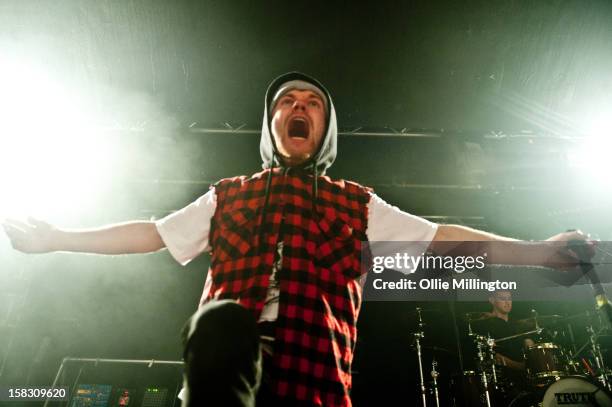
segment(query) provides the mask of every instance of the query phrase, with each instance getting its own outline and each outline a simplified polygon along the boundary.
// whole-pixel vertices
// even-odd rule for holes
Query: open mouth
[[[306,139],[308,136],[308,122],[302,118],[298,117],[290,120],[288,130],[289,137],[296,138]]]

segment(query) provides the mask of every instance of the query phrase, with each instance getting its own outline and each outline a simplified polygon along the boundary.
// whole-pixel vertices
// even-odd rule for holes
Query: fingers
[[[2,226],[5,232],[8,237],[12,247],[17,250],[23,251],[23,245],[25,238],[25,232],[14,226],[3,221]]]
[[[570,239],[572,240],[568,240],[567,247],[569,253],[580,262],[587,262],[595,256],[597,249],[596,241],[588,240]]]
[[[9,220],[5,220],[4,222],[3,220],[2,226],[6,234],[12,239],[20,236],[24,236],[25,234],[25,229],[22,224],[19,223],[21,222],[17,222]]]
[[[569,230],[559,234],[553,237],[553,241],[563,241],[561,242],[577,241],[581,242],[589,240],[590,236],[579,230]]]
[[[580,230],[573,230],[568,232],[568,236],[569,235],[567,240],[575,240],[586,241],[590,239],[590,234],[585,233]]]
[[[15,219],[7,218],[2,223],[3,226],[18,230],[22,232],[26,233],[35,229],[39,229],[48,228],[51,226],[47,223],[32,217],[28,217],[26,222]]]
[[[556,242],[579,241],[587,241],[590,239],[590,235],[586,234],[579,230],[569,230],[551,237],[546,241]]]
[[[570,269],[582,263],[588,262],[596,255],[596,243],[591,239],[590,235],[578,230],[569,230],[551,237],[547,241],[552,243],[559,242],[562,246],[557,246],[553,264],[558,263],[552,266],[559,269]]]
[[[3,228],[10,241],[12,247],[17,250],[28,253],[32,251],[31,246],[32,234],[35,229],[35,227],[30,224],[14,219],[5,219],[2,223]]]
[[[6,225],[14,229],[17,229],[23,232],[26,232],[29,228],[30,230],[32,226],[27,223],[14,219],[8,218],[4,220],[3,225],[3,226]]]

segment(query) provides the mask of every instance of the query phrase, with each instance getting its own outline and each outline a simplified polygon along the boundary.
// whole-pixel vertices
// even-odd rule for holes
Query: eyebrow
[[[314,92],[309,90],[307,90],[305,91],[309,93],[308,98],[311,99],[316,99],[322,102],[323,102],[323,99],[321,97],[321,96]],[[304,91],[296,90],[291,90],[283,95],[281,98],[281,99],[287,97],[294,97],[294,91],[298,91],[302,92]]]

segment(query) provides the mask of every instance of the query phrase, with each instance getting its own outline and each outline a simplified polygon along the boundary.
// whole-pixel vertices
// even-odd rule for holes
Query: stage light
[[[104,187],[112,173],[113,155],[113,146],[92,128],[93,117],[84,96],[70,86],[69,82],[52,75],[39,66],[12,58],[5,58],[0,53],[0,110],[2,117],[0,121],[0,149],[2,156],[0,163],[0,183],[2,190],[0,197],[0,217],[22,217],[26,215],[40,216],[46,218],[65,218],[64,213],[73,215],[94,201],[98,191]]]
[[[568,154],[569,162],[572,167],[576,169],[581,177],[586,177],[586,181],[595,186],[605,187],[609,188],[612,184],[612,180],[610,176],[612,172],[612,114],[603,114],[593,120],[584,130],[584,136],[577,145],[575,149]]]

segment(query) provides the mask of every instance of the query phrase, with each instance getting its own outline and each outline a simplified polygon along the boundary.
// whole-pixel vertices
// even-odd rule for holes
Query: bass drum
[[[612,398],[609,393],[605,392],[600,386],[582,377],[565,377],[553,383],[547,388],[542,401],[543,407],[551,407],[572,405],[595,406],[612,406]]]
[[[510,403],[509,407],[533,407],[582,406],[612,407],[612,396],[598,384],[593,382],[582,376],[568,376],[560,379],[552,383],[544,389],[541,389],[529,394],[524,394],[518,397]]]

